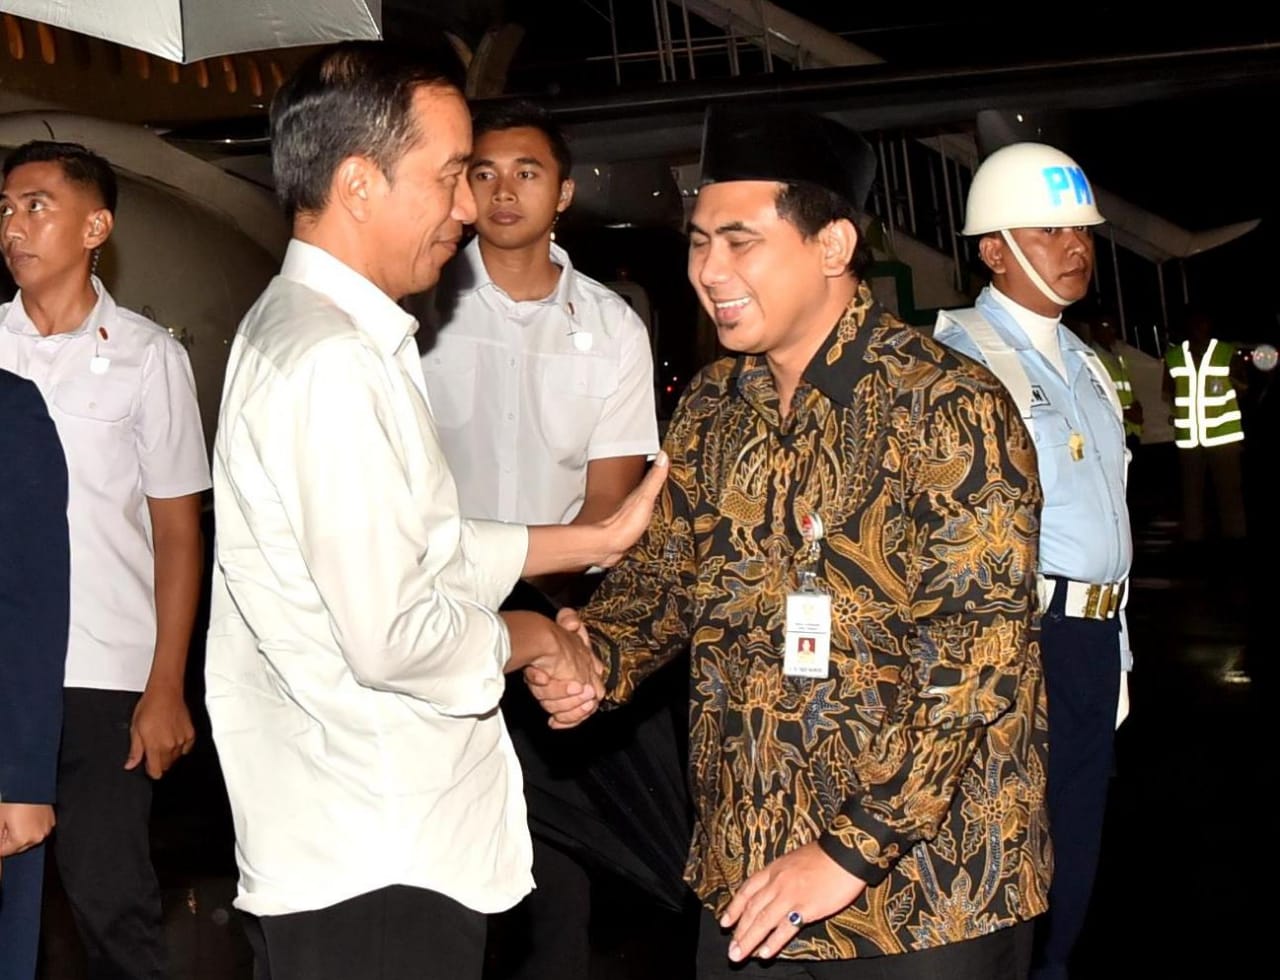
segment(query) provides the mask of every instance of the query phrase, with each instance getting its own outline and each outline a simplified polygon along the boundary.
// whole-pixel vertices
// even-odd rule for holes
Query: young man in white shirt
[[[474,120],[474,148],[467,175],[477,206],[474,237],[432,296],[439,328],[433,347],[423,356],[423,369],[444,451],[459,487],[463,513],[470,518],[540,524],[593,521],[612,512],[643,477],[647,457],[658,450],[651,349],[645,325],[624,298],[574,269],[567,252],[552,240],[557,219],[572,203],[571,152],[562,134],[543,109],[525,102],[479,113]],[[514,919],[505,923],[506,944],[520,956],[513,980],[585,976],[589,963],[590,886],[586,870],[558,844],[560,827],[541,834],[539,828],[560,819],[560,798],[568,792],[576,809],[593,806],[571,779],[582,766],[581,750],[564,737],[543,739],[542,710],[513,682],[503,705],[528,784],[547,791],[530,796],[537,888]],[[538,583],[553,591],[567,584],[562,580]]]
[[[505,672],[536,663],[565,677],[587,706],[598,696],[599,668],[580,638],[533,614],[495,612],[519,576],[615,562],[642,530],[666,471],[660,464],[614,516],[592,526],[537,528],[462,520],[456,488],[436,435],[413,336],[417,324],[396,303],[434,284],[476,209],[464,172],[471,150],[470,118],[461,92],[445,74],[381,44],[345,44],[314,55],[277,94],[271,112],[274,183],[294,230],[282,269],[241,323],[229,360],[213,460],[217,533],[206,677],[209,709],[235,822],[240,885],[236,906],[247,913],[259,980],[346,980],[376,973],[381,979],[480,976],[486,915],[514,905],[532,887],[530,847],[517,762],[497,708]]]
[[[47,401],[66,455],[69,477],[71,608],[54,854],[87,954],[90,977],[158,978],[164,975],[160,891],[150,860],[149,823],[152,783],[191,748],[196,735],[183,696],[185,667],[202,577],[201,495],[211,483],[191,367],[184,349],[159,325],[118,306],[93,272],[95,257],[112,232],[118,189],[109,163],[80,145],[40,141],[19,147],[5,159],[0,211],[0,241],[19,294],[0,310],[0,366],[34,381]]]
[[[477,202],[476,234],[434,294],[434,317],[440,324],[433,347],[423,356],[423,369],[444,451],[460,487],[467,517],[540,524],[596,520],[611,513],[643,476],[646,458],[658,450],[651,349],[645,327],[625,299],[574,268],[567,253],[551,239],[556,220],[573,202],[570,151],[562,135],[540,108],[521,104],[480,114],[475,121],[475,148],[466,174]]]

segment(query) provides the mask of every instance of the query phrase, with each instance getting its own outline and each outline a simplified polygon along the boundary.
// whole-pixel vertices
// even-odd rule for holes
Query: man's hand
[[[21,853],[43,842],[52,831],[56,822],[53,807],[45,804],[0,803],[0,857]]]
[[[178,759],[191,751],[195,741],[195,732],[188,709],[180,691],[167,687],[149,687],[143,693],[134,711],[130,729],[130,749],[124,768],[131,771],[145,759],[146,773],[153,779],[159,779]]]
[[[525,681],[533,695],[550,716],[549,726],[555,729],[573,728],[595,712],[604,694],[602,680],[605,673],[604,665],[592,654],[593,675],[591,680],[597,694],[590,700],[583,699],[581,682],[576,678],[559,675],[540,664],[534,664],[525,670]],[[584,649],[590,650],[590,640],[586,630],[574,610],[565,608],[557,615],[557,627],[568,636],[575,637]]]
[[[803,925],[813,923],[843,910],[860,896],[867,884],[843,869],[815,843],[811,842],[778,858],[750,877],[737,892],[720,920],[722,929],[736,926],[729,950],[730,961],[739,962],[754,954],[765,960],[777,955],[794,937]],[[800,916],[800,925],[794,924],[787,918],[793,912]]]
[[[566,724],[551,720],[551,728],[572,727],[593,713],[603,695],[603,666],[591,652],[584,633],[569,630],[536,613],[520,611],[501,612],[511,637],[512,657],[508,669],[524,668],[526,680],[535,696],[543,689],[553,692],[554,710]],[[531,679],[537,678],[537,687]]]
[[[613,514],[594,525],[604,533],[603,553],[594,563],[602,567],[610,567],[618,563],[626,553],[648,528],[657,498],[661,492],[669,471],[669,460],[665,452],[660,450],[642,481],[627,496]]]
[[[648,528],[655,504],[669,472],[669,460],[664,452],[660,452],[642,481],[627,496],[611,515],[597,522],[579,524],[530,526],[529,531],[529,545],[521,575],[527,579],[535,579],[545,575],[593,566],[610,567],[615,565]]]

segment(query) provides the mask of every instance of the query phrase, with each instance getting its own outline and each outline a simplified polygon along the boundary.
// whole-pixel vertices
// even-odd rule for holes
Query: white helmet
[[[1008,145],[991,154],[975,172],[968,197],[963,236],[980,235],[1015,228],[1043,228],[1099,225],[1105,220],[1097,210],[1093,190],[1081,168],[1066,153],[1045,144],[1026,142]]]
[[[1068,228],[1098,225],[1105,221],[1097,209],[1093,190],[1081,168],[1066,153],[1044,144],[1027,142],[1008,145],[991,154],[975,172],[968,197],[964,235],[982,235],[999,232],[1018,264],[1038,291],[1056,305],[1065,309],[1072,302],[1052,290],[1010,234],[1010,229],[1031,228]]]

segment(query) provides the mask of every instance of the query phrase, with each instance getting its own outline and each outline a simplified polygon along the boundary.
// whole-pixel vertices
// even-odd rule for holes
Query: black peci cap
[[[709,105],[704,118],[700,182],[704,184],[732,181],[769,180],[787,183],[808,182],[834,192],[862,212],[876,173],[875,150],[862,136],[829,118],[805,111],[730,105]]]

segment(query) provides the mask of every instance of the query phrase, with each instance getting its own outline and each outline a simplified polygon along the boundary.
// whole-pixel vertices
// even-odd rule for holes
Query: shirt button
[[[508,412],[506,416],[507,421],[512,421],[514,418],[514,414],[510,412]]]
[[[517,364],[516,357],[515,359],[514,357],[509,360],[509,365],[514,368]]]

